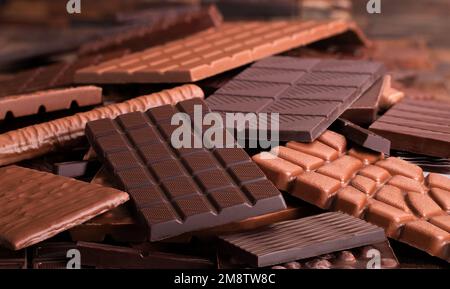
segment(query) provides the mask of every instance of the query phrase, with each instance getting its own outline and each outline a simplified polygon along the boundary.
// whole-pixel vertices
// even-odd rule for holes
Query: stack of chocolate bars
[[[413,262],[422,267],[449,267],[450,250],[450,103],[410,98],[398,89],[378,50],[354,22],[343,20],[279,20],[226,22],[215,6],[169,7],[120,16],[126,25],[100,38],[86,40],[52,63],[23,70],[9,70],[0,80],[0,268],[106,268],[137,269],[252,268],[295,269],[398,268],[412,266],[408,254],[419,254]],[[32,56],[44,58],[57,52],[51,49]],[[79,264],[69,261],[74,251],[80,253]]]

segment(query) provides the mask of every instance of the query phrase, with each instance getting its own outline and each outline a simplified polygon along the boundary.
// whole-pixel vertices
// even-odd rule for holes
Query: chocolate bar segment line
[[[149,110],[145,113],[124,114],[114,121],[106,119],[88,123],[86,130],[86,135],[97,154],[119,181],[122,188],[130,193],[136,205],[149,228],[149,240],[155,241],[197,230],[225,224],[287,208],[282,195],[268,180],[242,149],[218,149],[214,151],[203,149],[174,149],[171,145],[171,132],[179,126],[170,126],[171,117],[178,112],[191,112],[195,104],[208,108],[201,99],[182,101],[175,107],[169,105]]]
[[[193,85],[182,86],[152,94],[138,97],[121,103],[113,104],[97,108],[87,112],[78,113],[74,115],[8,132],[0,135],[0,166],[14,163],[23,160],[40,156],[64,146],[68,146],[75,142],[84,136],[84,129],[87,122],[103,118],[114,118],[122,114],[137,111],[145,111],[152,107],[168,104],[174,104],[182,100],[204,97],[203,91],[197,86]]]
[[[94,105],[102,103],[102,89],[94,86],[86,86],[84,87],[80,87],[42,91],[30,94],[16,95],[0,97],[0,120],[4,119],[9,114],[15,117],[19,117],[36,114],[43,108],[45,112],[51,112],[64,109],[68,109],[74,105],[81,107]]]
[[[243,259],[252,266],[259,267],[263,267],[307,258],[337,251],[359,247],[385,241],[386,239],[383,229],[351,216],[341,213],[326,213],[318,215],[274,224],[264,229],[247,232],[239,234],[219,237],[225,244],[225,249],[233,251],[239,257]]]
[[[129,197],[127,193],[115,189],[107,188],[51,174],[14,166],[0,168],[0,204],[3,209],[0,215],[0,243],[10,249],[18,250],[37,243],[84,222],[127,201]]]
[[[201,32],[186,38],[159,46],[118,59],[81,69],[76,74],[75,79],[77,83],[181,83],[197,81],[281,52],[349,31],[353,31],[355,27],[353,23],[342,21],[317,22],[311,21],[275,21],[271,22],[240,22],[226,23],[216,28]]]
[[[256,62],[218,90],[206,100],[212,111],[223,113],[231,112],[240,113],[279,113],[279,137],[281,141],[288,141],[293,140],[305,142],[310,142],[314,140],[321,134],[384,73],[384,68],[381,63],[365,61],[345,60],[327,60],[274,56]],[[272,122],[264,128],[262,123],[256,123],[258,130],[272,130]],[[249,138],[251,125],[248,125],[246,138]],[[266,118],[271,119],[272,114]]]
[[[394,106],[375,122],[371,125],[369,129],[391,140],[393,149],[438,157],[450,158],[450,105],[441,102],[433,101],[425,101],[405,99]]]
[[[401,241],[448,261],[449,257],[448,247],[450,242],[450,179],[444,176],[431,173],[425,178],[421,168],[403,160],[393,157],[385,159],[383,155],[354,148],[344,150],[330,147],[326,144],[333,143],[332,138],[328,136],[310,144],[304,144],[292,142],[288,143],[287,147],[294,151],[298,150],[308,155],[322,158],[323,162],[321,166],[310,169],[306,168],[292,179],[282,178],[287,171],[285,167],[278,159],[299,163],[294,157],[288,159],[286,155],[280,154],[272,160],[265,158],[260,154],[253,157],[262,169],[279,188],[286,188],[287,192],[296,197],[324,209],[343,212],[363,219],[384,228],[387,236]],[[275,154],[281,149],[278,148],[271,153]],[[345,148],[345,143],[340,146]]]

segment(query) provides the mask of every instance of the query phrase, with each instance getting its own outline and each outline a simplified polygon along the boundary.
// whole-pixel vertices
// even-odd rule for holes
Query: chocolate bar
[[[391,156],[395,156],[414,164],[417,165],[427,172],[433,172],[443,174],[450,174],[450,158],[445,158],[433,157],[417,154],[400,151],[393,151]]]
[[[120,103],[97,108],[87,112],[78,113],[74,115],[8,132],[0,135],[0,166],[15,163],[15,162],[40,156],[64,146],[67,146],[80,140],[84,135],[85,124],[89,121],[107,117],[114,118],[121,114],[136,111],[145,111],[152,107],[167,104],[174,104],[182,100],[198,97],[203,98],[204,96],[202,90],[198,87],[194,85],[183,86],[139,97]]]
[[[283,141],[296,140],[310,143],[320,135],[377,80],[384,74],[384,68],[381,63],[349,60],[325,60],[275,56],[258,61],[221,88],[206,100],[212,111],[224,113],[228,112],[279,113],[279,138]],[[246,136],[250,138],[250,130],[248,126]],[[259,131],[264,129],[258,126]],[[272,130],[268,126],[266,130]]]
[[[202,258],[192,256],[188,256],[170,253],[158,252],[157,251],[146,254],[136,249],[128,247],[123,247],[103,244],[83,242],[78,242],[76,247],[80,250],[82,257],[81,261],[83,265],[105,268],[112,269],[209,269],[214,268],[214,264],[209,260]]]
[[[197,230],[209,228],[284,209],[286,205],[280,192],[273,186],[245,152],[241,148],[208,150],[203,148],[183,148],[175,149],[171,144],[172,132],[179,127],[170,123],[173,115],[179,112],[192,113],[195,105],[202,106],[204,111],[209,111],[206,105],[200,98],[181,102],[176,106],[167,105],[149,110],[145,113],[133,113],[120,116],[115,120],[105,119],[88,123],[85,131],[89,141],[99,157],[118,181],[121,187],[129,193],[149,228],[149,240],[156,241]]]
[[[231,253],[249,265],[256,267],[263,267],[304,259],[338,251],[369,245],[385,241],[386,239],[383,229],[357,218],[341,213],[333,212],[274,224],[263,229],[251,231],[233,235],[221,236],[220,238],[223,244],[223,250]]]
[[[5,97],[15,95],[20,95],[42,90],[46,90],[63,87],[72,86],[74,82],[74,72],[80,68],[99,63],[103,60],[113,59],[113,58],[122,56],[128,52],[124,51],[118,51],[109,53],[82,57],[72,61],[60,62],[53,64],[36,68],[18,73],[13,77],[0,82],[0,97]]]
[[[405,151],[437,157],[450,158],[450,104],[433,101],[422,101],[405,99],[393,107],[375,122],[371,125],[369,129],[380,135],[385,137],[391,140],[392,149]]]
[[[201,80],[249,63],[268,56],[286,51],[293,48],[350,31],[358,30],[354,23],[340,21],[318,22],[290,21],[276,21],[272,22],[238,22],[226,23],[216,28],[201,32],[183,39],[158,46],[117,59],[81,69],[77,72],[75,78],[77,83],[183,83]]]
[[[13,251],[6,249],[0,248],[0,269],[26,269],[27,267],[27,257],[26,250],[14,251]]]
[[[394,157],[385,159],[382,154],[370,153],[354,148],[348,149],[345,138],[341,135],[327,133],[311,144],[289,142],[286,147],[273,148],[272,155],[266,152],[256,155],[253,159],[279,189],[287,191],[293,196],[313,204],[321,208],[344,212],[363,219],[385,229],[387,236],[401,241],[445,260],[449,261],[450,223],[450,198],[450,179],[437,174],[429,174],[425,181],[422,169],[415,165]]]
[[[10,249],[17,250],[30,246],[86,221],[127,201],[129,198],[128,194],[115,189],[107,188],[55,175],[15,166],[0,167],[0,204],[3,209],[0,215],[0,244]]]
[[[389,140],[378,135],[351,122],[342,118],[338,118],[333,124],[331,128],[335,131],[345,136],[345,138],[353,143],[365,148],[388,155],[390,154],[390,144],[391,144]]]
[[[127,50],[131,52],[139,51],[157,45],[193,34],[209,28],[220,26],[222,22],[222,17],[220,13],[214,6],[207,7],[196,11],[183,11],[170,15],[170,11],[162,14],[151,14],[149,19],[146,16],[144,24],[136,26],[135,25],[118,34],[106,37],[96,41],[92,41],[87,43],[80,48],[79,54],[83,55],[103,53],[114,51]]]
[[[52,170],[54,174],[61,176],[72,178],[77,178],[85,176],[90,172],[94,171],[97,166],[96,162],[92,161],[70,161],[66,162],[57,162],[52,165]]]
[[[68,251],[74,249],[78,250],[76,243],[66,242],[58,242],[51,241],[38,244],[32,248],[32,269],[67,269],[70,259],[67,255]],[[85,269],[96,268],[92,266],[88,267],[81,264],[80,269]],[[81,261],[84,256],[80,256]]]
[[[16,95],[0,97],[0,120],[4,119],[7,115],[18,117],[36,114],[39,112],[50,112],[64,109],[68,109],[74,106],[74,105],[79,107],[88,106],[99,104],[102,102],[102,89],[94,86],[84,86],[86,87],[81,87],[43,91],[29,94]]]
[[[400,264],[388,241],[348,250],[346,250],[330,253],[315,257],[280,264],[270,267],[270,269],[343,269],[391,269],[398,268]],[[229,256],[225,253],[219,251],[218,256],[218,269],[238,269],[248,267],[233,256]],[[374,264],[370,263],[375,253],[380,257],[380,264]]]
[[[387,79],[385,82],[384,78],[381,78],[370,88],[357,100],[353,103],[351,107],[346,110],[341,116],[342,118],[347,119],[356,124],[367,127],[375,121],[377,117],[377,114],[380,108],[380,102],[382,97],[385,90],[385,86],[387,83]]]
[[[102,242],[109,238],[117,242],[121,242],[125,243],[132,242],[144,242],[147,237],[146,229],[134,214],[134,210],[128,203],[117,207],[92,219],[69,230],[71,237],[73,241],[98,242]],[[91,183],[100,185],[107,187],[115,188],[114,179],[107,173],[105,168],[103,166],[92,180]]]
[[[254,0],[250,1],[230,0],[218,0],[216,3],[218,7],[227,19],[238,19],[242,20],[255,19],[283,18],[300,16],[300,1],[292,0],[280,0],[276,1],[268,0]]]

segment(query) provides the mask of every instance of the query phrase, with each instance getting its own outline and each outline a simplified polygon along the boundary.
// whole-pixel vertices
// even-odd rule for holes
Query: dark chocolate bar
[[[387,139],[376,134],[353,123],[343,118],[338,118],[333,124],[331,128],[335,131],[345,136],[345,138],[354,143],[365,148],[388,155],[390,154],[390,150],[391,142]]]
[[[203,148],[184,148],[176,149],[171,146],[171,134],[178,127],[170,124],[173,115],[178,112],[192,113],[194,105],[202,106],[204,112],[209,110],[201,98],[180,102],[176,107],[168,105],[149,110],[145,113],[132,113],[119,116],[116,120],[105,119],[87,123],[86,134],[93,148],[123,189],[129,192],[149,228],[149,239],[153,241],[164,239],[188,232],[225,224],[287,208],[282,195],[266,178],[257,166],[241,148],[208,150]]]
[[[374,244],[385,241],[386,239],[383,229],[347,214],[333,212],[274,224],[265,228],[233,235],[219,237],[223,243],[223,250],[233,253],[236,257],[255,267],[264,267],[317,256],[338,251]]]
[[[345,111],[341,116],[342,118],[347,119],[356,124],[367,127],[375,121],[377,117],[377,114],[380,108],[380,102],[385,89],[386,82],[385,82],[384,78],[380,78],[377,82],[362,95],[359,99],[354,102],[352,106]]]
[[[0,269],[26,269],[27,267],[27,257],[26,250],[14,251],[2,248],[0,248]]]
[[[169,253],[153,251],[145,254],[137,249],[128,247],[123,247],[103,244],[83,242],[78,242],[77,247],[80,251],[82,257],[81,262],[83,265],[111,269],[210,269],[215,267],[214,263],[207,259],[191,256]]]
[[[381,77],[384,72],[384,68],[382,64],[374,62],[347,60],[323,60],[276,56],[260,60],[241,73],[205,100],[213,111],[224,113],[228,112],[257,113],[279,113],[279,136],[282,141],[296,140],[306,142],[310,142],[314,140],[321,134],[355,101]]]
[[[70,250],[74,249],[78,250],[76,243],[66,242],[56,242],[51,241],[38,244],[32,248],[32,269],[68,269],[68,265],[70,258],[66,255]],[[92,266],[90,267],[84,266],[83,267],[81,263],[80,269],[85,269],[96,268]],[[80,259],[84,258],[81,254]]]
[[[286,147],[275,147],[272,152],[275,156],[270,159],[265,156],[266,152],[254,156],[253,160],[257,162],[270,179],[281,189],[287,191],[293,196],[325,209],[340,211],[366,220],[385,229],[387,236],[396,239],[448,261],[450,260],[450,178],[432,173],[425,178],[421,168],[411,163],[394,157],[384,158],[383,154],[362,151],[356,147],[349,149],[343,136],[328,133],[311,144],[289,142]]]
[[[431,100],[427,101],[404,99],[403,101],[395,105],[374,123],[370,127],[369,129],[391,141],[392,149],[405,151],[437,157],[450,158],[450,104]]]
[[[293,261],[276,265],[269,268],[273,269],[356,269],[391,269],[398,268],[400,264],[393,250],[390,245],[389,241],[378,243],[348,250],[340,251],[326,254],[316,257]],[[218,269],[240,269],[248,267],[237,258],[226,254],[226,252],[218,252]],[[370,262],[374,256],[379,256],[379,263]]]

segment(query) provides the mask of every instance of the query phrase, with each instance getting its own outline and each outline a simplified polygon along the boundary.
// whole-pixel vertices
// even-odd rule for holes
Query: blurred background
[[[66,10],[67,0],[0,0],[0,80],[8,78],[11,73],[62,60],[69,56],[66,52],[75,52],[82,44],[91,40],[117,34],[139,25],[150,26],[189,11],[198,10],[203,6],[214,4],[218,7],[226,21],[243,20],[294,19],[314,20],[329,19],[346,19],[356,21],[374,45],[371,51],[354,53],[353,57],[370,58],[383,61],[392,71],[396,87],[405,90],[409,94],[420,94],[420,98],[434,98],[450,101],[450,38],[447,33],[450,29],[450,0],[378,0],[381,5],[381,14],[369,14],[366,7],[368,0],[165,0],[81,0],[81,14],[69,14]],[[326,53],[333,57],[340,56],[328,46]]]

